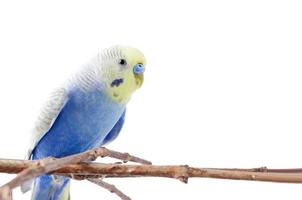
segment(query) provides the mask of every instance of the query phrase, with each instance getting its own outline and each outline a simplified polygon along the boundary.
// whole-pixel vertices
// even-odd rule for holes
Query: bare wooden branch
[[[100,186],[100,187],[104,188],[112,193],[113,193],[120,197],[121,199],[122,200],[131,200],[131,198],[126,195],[115,186],[104,181],[102,179],[88,178],[87,180],[95,184]]]
[[[98,149],[102,149],[103,152],[106,152],[106,157],[109,157],[121,160],[125,163],[129,161],[142,164],[150,165],[153,163],[149,161],[135,156],[131,155],[128,153],[122,153],[112,150],[107,149],[107,148],[102,147]],[[102,156],[100,157],[105,157],[103,156]]]
[[[151,165],[105,164],[90,162],[92,163],[86,163],[72,164],[65,165],[65,166],[51,172],[51,174],[62,175],[72,177],[71,175],[81,178],[93,178],[104,177],[108,178],[127,177],[160,177],[175,178],[185,182],[186,178],[191,178],[195,177],[204,178],[232,179],[237,180],[245,180],[264,181],[273,182],[296,183],[302,183],[302,172],[295,168],[293,173],[289,168],[284,173],[282,169],[273,169],[259,170],[260,168],[245,169],[211,168],[196,168],[183,165],[169,165],[165,166]],[[9,173],[17,173],[34,165],[36,165],[36,161],[6,160],[11,164],[7,165],[3,165],[4,161],[0,159],[0,172]]]
[[[208,169],[215,169],[220,170],[237,171],[242,171],[259,172],[266,172],[283,173],[302,173],[302,168],[292,168],[276,169],[272,169],[265,167],[260,167],[258,168],[252,168],[248,169],[240,168],[205,168]]]
[[[18,174],[15,178],[1,187],[0,188],[0,200],[11,200],[11,190],[26,181],[38,176],[45,174],[52,174],[70,177],[76,179],[86,179],[105,188],[121,197],[124,200],[130,199],[113,185],[107,183],[97,178],[114,178],[137,177],[164,177],[177,179],[187,184],[188,178],[211,178],[222,179],[245,180],[289,183],[302,183],[302,168],[284,169],[271,169],[264,167],[247,169],[235,168],[202,168],[190,167],[186,165],[164,165],[166,166],[152,165],[149,161],[136,157],[132,156],[127,153],[122,153],[106,149],[102,147],[84,152],[79,154],[57,159],[53,158],[48,158],[36,161],[5,159],[0,159],[0,173],[7,173]],[[106,156],[122,160],[123,162],[131,161],[139,163],[140,165],[118,163],[112,164],[108,164],[92,162],[98,157],[106,157]]]
[[[10,188],[6,186],[7,187],[3,187],[1,192],[0,193],[0,200],[12,200],[12,192]]]

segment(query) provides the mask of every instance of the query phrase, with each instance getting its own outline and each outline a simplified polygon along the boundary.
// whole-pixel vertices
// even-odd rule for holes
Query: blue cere
[[[133,69],[133,71],[135,74],[139,74],[144,73],[145,69],[144,65],[142,64],[136,64]]]

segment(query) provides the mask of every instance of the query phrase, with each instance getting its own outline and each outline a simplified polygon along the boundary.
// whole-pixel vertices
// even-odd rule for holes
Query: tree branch
[[[194,177],[205,178],[232,179],[237,180],[249,180],[273,182],[296,183],[302,183],[302,169],[277,169],[259,168],[245,169],[223,168],[196,168],[183,165],[169,165],[165,166],[151,165],[105,164],[90,162],[84,162],[86,163],[70,164],[50,172],[50,174],[62,175],[72,177],[73,174],[75,178],[93,178],[104,177],[109,178],[132,177],[160,177],[175,178],[185,182],[186,178],[192,178]],[[0,162],[0,173],[18,173],[29,168],[31,168],[36,165],[36,161],[11,160],[3,159]]]
[[[210,178],[223,179],[244,180],[261,181],[291,183],[302,183],[302,168],[284,169],[271,169],[264,167],[247,169],[233,168],[202,168],[190,167],[186,165],[151,165],[151,162],[137,157],[132,156],[126,153],[121,153],[107,149],[102,147],[84,152],[79,154],[57,159],[53,158],[48,158],[36,161],[5,159],[0,159],[0,173],[9,173],[13,174],[18,173],[16,177],[4,185],[0,189],[0,200],[7,200],[11,199],[11,190],[26,181],[43,174],[52,174],[70,177],[76,179],[87,179],[92,182],[99,185],[116,194],[123,199],[130,199],[114,186],[96,178],[109,178],[142,177],[164,177],[177,179],[187,184],[188,178]],[[136,162],[142,165],[119,164],[109,164],[90,162],[99,157],[104,157],[107,156],[125,161],[131,161]]]
[[[126,195],[121,191],[115,187],[115,186],[104,181],[102,179],[88,178],[87,180],[97,185],[99,185],[99,186],[104,188],[112,193],[114,193],[122,199],[120,200],[131,200],[131,198]]]

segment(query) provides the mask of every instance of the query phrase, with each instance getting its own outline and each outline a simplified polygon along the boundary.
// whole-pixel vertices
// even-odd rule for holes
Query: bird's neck
[[[97,66],[97,57],[95,57],[90,60],[90,61],[83,65],[81,67],[76,73],[72,75],[67,84],[69,88],[77,88],[83,90],[83,91],[87,91],[95,89],[96,87],[100,87],[102,84],[98,81]]]

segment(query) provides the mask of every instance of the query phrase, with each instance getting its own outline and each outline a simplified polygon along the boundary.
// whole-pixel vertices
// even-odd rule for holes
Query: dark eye
[[[125,59],[121,59],[117,62],[121,65],[126,65],[127,63]]]

